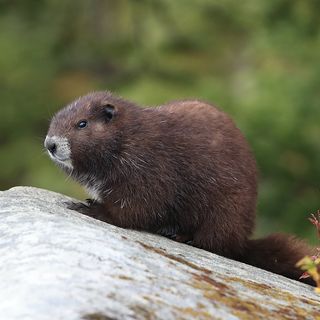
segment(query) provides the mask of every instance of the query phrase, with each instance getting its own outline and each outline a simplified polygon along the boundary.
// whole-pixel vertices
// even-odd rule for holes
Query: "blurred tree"
[[[15,1],[1,0],[0,5],[0,85],[2,121],[0,128],[0,187],[4,189],[21,184],[38,186],[77,196],[83,195],[79,185],[66,180],[42,152],[42,143],[51,114],[75,97],[91,90],[110,89],[141,104],[158,104],[173,99],[196,97],[215,103],[232,115],[251,143],[260,168],[259,233],[284,230],[311,237],[313,232],[305,218],[319,207],[320,155],[319,97],[320,77],[320,2],[315,0],[271,0],[266,2],[250,0],[240,2],[228,0],[216,1],[123,0],[58,1],[50,0]]]

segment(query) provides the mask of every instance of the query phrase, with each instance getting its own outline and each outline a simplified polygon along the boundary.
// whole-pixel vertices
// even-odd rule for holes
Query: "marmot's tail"
[[[279,274],[289,278],[301,281],[315,286],[315,282],[311,278],[299,279],[303,272],[298,268],[296,267],[296,263],[306,255],[312,255],[312,249],[303,241],[291,236],[283,234],[272,234],[265,238],[254,240],[249,240],[245,252],[240,260],[245,263]]]

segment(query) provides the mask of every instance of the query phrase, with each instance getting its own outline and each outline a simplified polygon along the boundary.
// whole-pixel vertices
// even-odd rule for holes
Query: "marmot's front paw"
[[[64,203],[68,209],[76,211],[84,214],[88,214],[90,206],[90,205],[86,203],[80,202],[66,201],[68,202],[64,202]]]
[[[105,210],[103,206],[97,201],[90,199],[86,199],[86,202],[77,202],[69,201],[64,203],[68,209],[76,211],[85,215],[105,222],[112,223]]]

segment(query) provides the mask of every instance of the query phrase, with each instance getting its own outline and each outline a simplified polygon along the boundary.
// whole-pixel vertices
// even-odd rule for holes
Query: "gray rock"
[[[320,295],[316,294],[310,286],[240,263],[156,235],[118,228],[82,215],[74,211],[66,209],[64,202],[71,199],[49,191],[28,187],[17,187],[0,193],[0,318],[5,320],[22,319],[38,320],[79,319],[97,320],[114,319],[313,319],[320,316]]]

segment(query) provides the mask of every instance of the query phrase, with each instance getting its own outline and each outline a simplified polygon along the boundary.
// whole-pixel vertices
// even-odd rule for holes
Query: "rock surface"
[[[17,187],[0,193],[0,318],[8,320],[84,319],[91,320],[122,319],[314,319],[320,319],[320,296],[315,293],[311,287],[259,269],[224,258],[205,251],[172,241],[163,237],[135,231],[118,228],[82,215],[74,211],[66,209],[64,202],[70,198],[48,191],[29,187]]]

